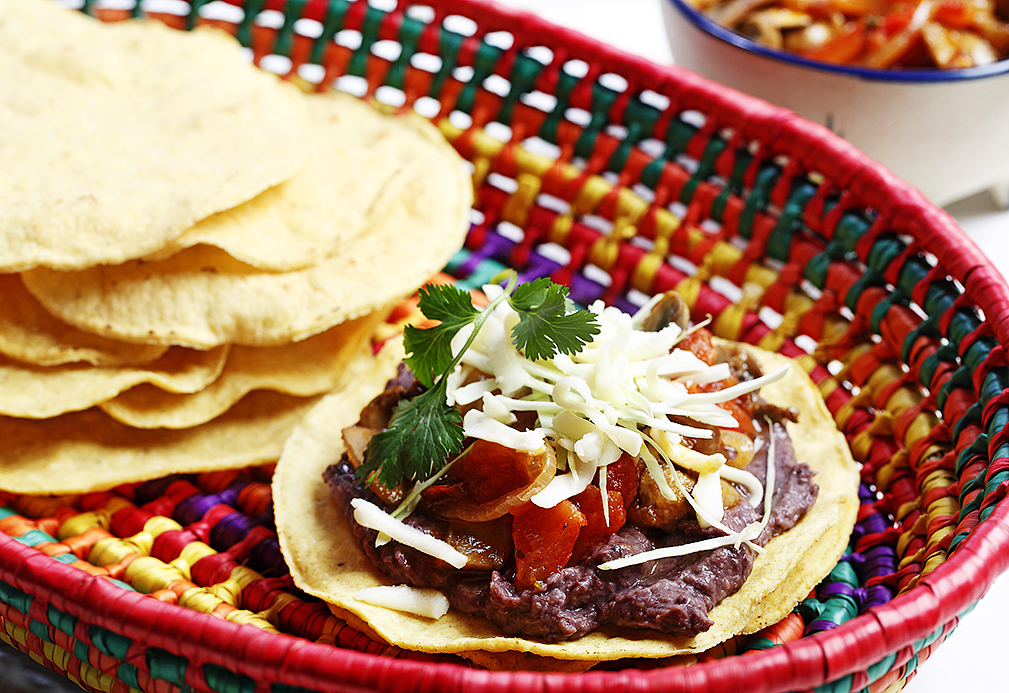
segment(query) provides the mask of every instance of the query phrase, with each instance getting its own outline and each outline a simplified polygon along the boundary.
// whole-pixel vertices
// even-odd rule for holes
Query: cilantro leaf
[[[439,320],[440,324],[424,329],[407,326],[404,332],[404,346],[408,355],[406,361],[419,381],[427,387],[432,387],[436,378],[451,367],[453,360],[451,341],[458,331],[475,320],[480,312],[473,306],[469,293],[451,285],[428,285],[419,291],[419,308],[428,319]]]
[[[464,438],[461,413],[446,403],[447,381],[443,378],[432,388],[409,400],[403,400],[396,407],[387,429],[373,436],[366,450],[365,460],[356,473],[358,479],[364,481],[377,472],[377,479],[390,489],[405,480],[425,480],[444,465],[445,461],[462,450]]]
[[[418,381],[428,389],[411,400],[404,400],[398,404],[387,429],[373,436],[365,453],[365,460],[355,473],[361,482],[375,478],[391,488],[406,480],[426,481],[462,450],[464,438],[462,413],[447,404],[447,376],[461,359],[462,353],[452,356],[451,341],[463,327],[473,323],[474,329],[462,351],[467,349],[486,320],[501,302],[507,300],[520,317],[512,332],[512,343],[532,360],[550,358],[559,352],[575,354],[600,331],[593,313],[577,309],[567,297],[568,289],[541,278],[502,293],[481,310],[474,307],[468,292],[450,285],[429,285],[419,292],[419,308],[428,319],[440,321],[437,325],[423,329],[410,326],[405,329],[404,342],[408,355],[406,360]],[[514,286],[517,274],[511,269],[505,278],[510,286]]]
[[[550,358],[558,353],[575,354],[599,332],[594,315],[587,311],[568,312],[572,304],[567,298],[568,291],[566,287],[552,283],[549,279],[542,278],[518,286],[510,300],[510,305],[519,315],[519,321],[513,329],[512,340],[517,349],[522,350],[529,359],[536,360]]]

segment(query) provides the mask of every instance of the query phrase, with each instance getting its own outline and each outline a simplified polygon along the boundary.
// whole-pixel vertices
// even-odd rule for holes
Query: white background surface
[[[907,693],[939,693],[1009,691],[1009,682],[1003,668],[1002,625],[1009,617],[1009,573],[999,578],[974,610],[963,618],[955,631],[919,669],[917,676],[903,689]],[[604,41],[620,49],[643,56],[661,64],[672,63],[672,54],[665,35],[659,0],[498,0],[501,4],[531,11],[548,20]],[[1004,275],[1009,274],[1009,211],[1000,211],[987,193],[982,194],[950,205],[947,209]]]

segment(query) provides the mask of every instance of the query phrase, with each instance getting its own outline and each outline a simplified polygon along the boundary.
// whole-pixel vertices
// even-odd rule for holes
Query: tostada
[[[526,284],[487,285],[485,307],[474,307],[468,293],[451,286],[423,288],[419,307],[436,324],[404,332],[405,360],[361,413],[322,403],[288,439],[273,482],[281,546],[299,587],[330,602],[335,612],[397,646],[431,652],[485,653],[475,660],[488,665],[512,662],[503,652],[588,663],[631,657],[657,658],[701,652],[735,635],[754,632],[786,616],[833,567],[846,546],[857,512],[858,469],[817,389],[797,362],[757,348],[716,339],[701,325],[690,326],[687,306],[676,293],[660,294],[633,315],[598,303],[580,311],[567,298],[566,289],[543,279]]]

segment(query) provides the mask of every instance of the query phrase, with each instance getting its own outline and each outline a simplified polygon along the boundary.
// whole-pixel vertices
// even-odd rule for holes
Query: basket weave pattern
[[[446,270],[461,287],[478,287],[504,267],[566,283],[582,305],[600,299],[630,310],[655,293],[675,288],[686,298],[696,322],[710,317],[713,333],[794,356],[815,381],[863,469],[862,506],[849,551],[827,579],[786,620],[752,637],[731,641],[688,668],[654,670],[656,663],[618,662],[586,675],[486,674],[451,656],[422,656],[373,642],[296,590],[281,559],[270,513],[269,469],[172,478],[69,499],[0,496],[0,637],[93,691],[517,690],[898,691],[1008,563],[1005,494],[1009,484],[1007,329],[1009,288],[948,217],[911,189],[817,126],[676,69],[660,68],[524,15],[470,1],[369,3],[339,0],[235,3],[233,18],[191,0],[191,12],[157,17],[182,30],[203,22],[223,26],[252,49],[253,60],[310,88],[350,90],[388,110],[415,110],[431,118],[473,167],[476,200],[470,237]],[[113,21],[140,11],[96,10],[87,1],[85,9]]]

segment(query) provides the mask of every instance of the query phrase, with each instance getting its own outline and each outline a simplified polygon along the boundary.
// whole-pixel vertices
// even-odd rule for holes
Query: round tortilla
[[[0,20],[0,159],[4,162],[0,192],[0,272],[13,272],[39,266],[70,270],[105,263],[118,263],[153,252],[209,215],[234,206],[293,176],[307,152],[305,105],[298,88],[250,65],[237,41],[219,29],[203,28],[190,32],[175,31],[152,19],[106,24],[47,0],[6,2]]]
[[[370,354],[372,348],[371,337],[390,311],[382,310],[357,319],[346,322],[300,342],[274,347],[232,347],[220,376],[204,389],[190,393],[172,393],[151,385],[139,385],[99,405],[103,411],[117,421],[136,428],[187,428],[205,423],[221,415],[248,393],[257,390],[268,390],[301,397],[315,395],[344,387],[352,375],[346,368],[347,363]]]
[[[440,653],[481,651],[488,653],[518,652],[561,660],[605,661],[626,658],[661,658],[701,652],[739,633],[752,632],[783,617],[829,572],[845,549],[857,515],[859,471],[818,390],[800,366],[794,363],[787,376],[760,391],[769,402],[799,409],[801,424],[786,424],[798,459],[815,470],[820,493],[813,507],[793,529],[773,539],[756,559],[750,578],[739,591],[723,600],[709,613],[715,624],[707,631],[692,638],[666,636],[653,631],[602,628],[573,641],[551,643],[505,635],[490,621],[452,611],[437,621],[360,602],[353,597],[362,588],[390,583],[360,552],[341,509],[336,506],[321,475],[327,466],[338,460],[344,448],[330,409],[340,406],[323,400],[292,433],[284,448],[273,479],[273,493],[280,544],[295,583],[306,592],[327,601],[335,613],[364,623],[383,640],[405,649]],[[788,361],[785,357],[753,348],[766,372]],[[339,421],[357,421],[341,409]],[[495,658],[484,655],[478,661],[493,664]]]
[[[56,366],[73,363],[84,363],[101,367],[137,366],[151,363],[168,351],[169,345],[152,345],[128,343],[105,338],[82,331],[58,320],[46,311],[24,287],[18,274],[0,274],[0,354],[22,362],[42,366]]]
[[[334,253],[307,268],[288,272],[266,272],[239,261],[215,246],[197,245],[158,262],[135,261],[115,266],[99,266],[71,273],[39,269],[22,274],[26,288],[56,317],[85,331],[125,341],[178,344],[207,349],[225,343],[259,346],[277,345],[304,338],[408,296],[443,267],[463,243],[467,229],[473,187],[464,162],[431,124],[414,115],[386,119],[397,127],[413,130],[416,146],[415,157],[386,182],[382,195],[368,208],[366,219],[367,232],[339,246]]]
[[[75,494],[108,489],[118,485],[164,477],[171,474],[205,472],[269,463],[278,459],[287,436],[322,397],[296,397],[268,391],[256,391],[246,396],[226,413],[206,424],[185,430],[143,430],[121,425],[96,408],[44,420],[29,420],[0,417],[0,437],[4,442],[4,455],[0,463],[0,490],[18,493]],[[348,385],[328,396],[337,401],[346,398],[357,411],[380,390],[395,369],[403,352],[385,348],[378,356],[366,355],[347,363]]]
[[[197,244],[215,245],[237,259],[261,270],[284,271],[305,268],[320,261],[343,243],[362,234],[374,206],[384,204],[397,195],[405,171],[430,154],[427,142],[412,127],[401,127],[396,119],[381,117],[363,100],[336,91],[305,96],[310,121],[307,136],[313,144],[301,170],[288,180],[238,206],[208,217],[145,259],[160,261]]]
[[[48,367],[29,365],[0,357],[0,415],[40,419],[53,417],[68,412],[83,410],[116,397],[119,393],[144,383],[157,390],[173,393],[195,393],[204,389],[221,375],[228,357],[229,346],[222,346],[208,351],[172,347],[160,358],[148,365],[98,368],[85,364],[72,364]]]

